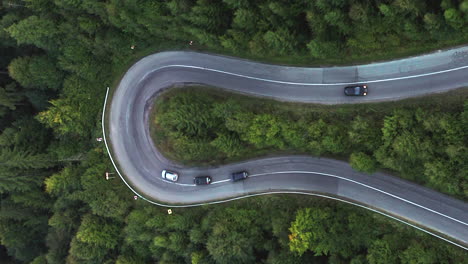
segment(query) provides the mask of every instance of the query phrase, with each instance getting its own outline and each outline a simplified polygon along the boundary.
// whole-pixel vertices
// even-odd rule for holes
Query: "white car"
[[[163,170],[161,174],[162,178],[165,179],[175,182],[178,180],[178,175],[177,173],[165,170]]]

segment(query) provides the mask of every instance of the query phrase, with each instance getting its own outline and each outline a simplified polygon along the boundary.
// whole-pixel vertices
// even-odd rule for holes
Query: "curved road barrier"
[[[163,90],[175,84],[192,83],[202,83],[241,93],[272,98],[283,101],[324,103],[329,104],[352,103],[394,100],[454,89],[468,85],[468,56],[461,56],[468,52],[468,46],[400,60],[357,66],[322,68],[305,68],[269,65],[239,59],[189,52],[164,52],[151,55],[140,60],[129,69],[115,91],[109,106],[108,121],[106,119],[107,93],[102,117],[104,138],[109,154],[118,173],[130,189],[141,198],[160,206],[184,207],[223,202],[264,194],[283,193],[306,194],[330,198],[359,206],[398,220],[468,250],[468,204],[429,189],[383,173],[369,175],[353,171],[347,163],[329,159],[306,156],[286,156],[258,159],[217,167],[185,167],[165,158],[157,149],[151,139],[149,131],[149,114],[155,98]],[[353,98],[343,96],[343,86],[357,83],[368,83],[370,88],[368,96]],[[160,175],[163,168],[179,172],[179,179],[176,183],[163,180]],[[213,183],[206,186],[194,186],[192,177],[209,174],[213,179]],[[247,179],[236,183],[229,180],[230,173],[246,169],[251,176]]]

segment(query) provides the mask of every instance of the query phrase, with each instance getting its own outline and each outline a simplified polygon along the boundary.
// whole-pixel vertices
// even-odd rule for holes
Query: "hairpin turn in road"
[[[233,58],[190,52],[164,52],[151,55],[140,60],[129,69],[116,89],[106,111],[107,95],[103,115],[104,140],[115,168],[124,181],[138,196],[156,204],[185,207],[211,203],[216,203],[268,193],[297,193],[323,196],[351,203],[384,214],[448,241],[444,236],[450,239],[452,244],[468,249],[468,204],[421,186],[381,173],[369,175],[353,171],[347,163],[329,159],[306,156],[285,156],[269,158],[261,158],[219,167],[208,168],[186,167],[165,158],[152,143],[149,131],[149,113],[153,102],[160,92],[173,84],[201,83],[255,96],[262,96],[284,101],[335,104],[369,102],[394,100],[455,89],[468,86],[468,55],[468,46],[406,59],[357,66],[322,68],[307,68],[269,65]],[[343,87],[356,84],[369,84],[369,93],[365,96],[344,96]],[[212,179],[211,184],[200,186],[193,184],[193,177],[208,174]],[[245,180],[234,182],[230,181],[231,173],[246,170],[250,176]],[[167,181],[161,177],[162,170],[178,172],[177,182]],[[108,120],[104,119],[108,110]]]

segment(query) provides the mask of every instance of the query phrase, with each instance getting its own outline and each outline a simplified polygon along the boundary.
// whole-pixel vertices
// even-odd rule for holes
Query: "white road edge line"
[[[189,186],[193,187],[197,185],[195,184],[187,184],[172,182],[170,182],[168,183],[173,184],[181,186]]]
[[[301,174],[316,174],[331,177],[337,178],[357,184],[376,191],[387,195],[408,203],[416,206],[431,212],[447,218],[454,221],[458,222],[464,225],[468,226],[468,223],[466,223],[462,221],[446,215],[432,209],[423,206],[416,203],[400,197],[396,195],[392,194],[371,186],[357,181],[340,176],[324,173],[319,172],[299,171],[285,171],[281,172],[275,172],[267,173],[255,174],[248,177],[265,176],[263,175],[280,174],[294,173]]]
[[[226,180],[215,181],[210,184],[215,184],[227,182],[232,181],[229,179],[224,179]]]
[[[184,65],[180,65],[177,64],[173,65],[169,65],[160,67],[152,71],[151,73],[162,69],[171,68],[185,68],[198,69],[215,72],[221,73],[234,76],[250,79],[262,81],[275,83],[292,85],[313,86],[333,86],[340,85],[359,84],[363,84],[383,82],[391,81],[408,79],[421,77],[433,75],[450,72],[468,68],[468,65],[450,69],[428,73],[408,76],[392,78],[377,80],[363,81],[348,83],[304,83],[281,81],[261,78],[239,74],[209,68],[198,66]],[[145,77],[148,75],[146,73]]]

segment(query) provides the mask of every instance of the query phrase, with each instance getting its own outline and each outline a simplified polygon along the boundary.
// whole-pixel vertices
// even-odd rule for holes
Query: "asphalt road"
[[[467,250],[468,244],[468,204],[421,186],[381,173],[367,175],[353,171],[347,163],[329,159],[304,156],[286,156],[256,159],[224,166],[205,168],[185,167],[167,159],[155,148],[149,133],[149,113],[155,98],[163,90],[174,84],[191,83],[201,83],[251,95],[268,97],[283,101],[306,102],[333,104],[394,100],[455,89],[468,86],[468,46],[400,60],[348,67],[306,68],[269,65],[233,58],[189,52],[164,52],[145,57],[131,67],[121,81],[108,105],[108,120],[104,123],[108,133],[106,139],[110,144],[112,157],[122,178],[137,195],[162,204],[179,205],[193,205],[263,193],[289,192],[319,194],[352,202],[417,225],[429,232],[442,234]],[[369,87],[369,94],[364,97],[346,97],[343,93],[343,86],[355,83],[366,83]],[[247,180],[234,183],[228,180],[231,172],[245,169],[251,176]],[[163,169],[177,171],[180,175],[178,183],[168,182],[160,178]],[[193,186],[193,176],[212,175],[214,182],[207,186]]]

